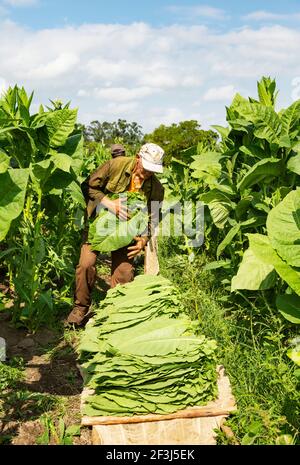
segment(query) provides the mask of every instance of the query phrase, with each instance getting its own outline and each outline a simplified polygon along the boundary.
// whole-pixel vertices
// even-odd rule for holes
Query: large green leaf
[[[290,143],[286,145],[289,146],[291,142],[290,139],[294,130],[296,129],[296,134],[298,133],[299,129],[300,107],[300,100],[298,100],[285,110],[281,115],[281,123],[282,125],[281,140],[285,140]]]
[[[237,187],[240,191],[244,191],[245,189],[249,188],[253,185],[258,184],[266,178],[274,177],[280,175],[282,170],[282,165],[281,160],[274,158],[268,158],[258,162],[254,165],[251,168],[238,184]]]
[[[258,138],[267,140],[271,144],[279,144],[279,139],[281,131],[281,122],[279,117],[275,111],[272,107],[263,105],[258,103],[245,103],[237,110],[241,116],[250,122],[254,123],[254,135]]]
[[[187,329],[188,323],[185,318],[172,319],[162,316],[139,325],[134,330],[131,328],[127,329],[108,337],[108,343],[118,348],[122,353],[134,355],[160,356],[164,356],[182,349],[188,351],[188,346],[192,351],[199,342],[195,336],[183,336]]]
[[[300,175],[300,153],[298,152],[297,154],[293,156],[288,160],[287,165],[288,170],[289,170],[299,175]]]
[[[1,149],[0,151],[0,174],[4,173],[8,170],[10,163],[10,157],[4,153]]]
[[[29,174],[29,169],[9,169],[4,174],[0,174],[0,241],[2,241],[6,236],[10,228],[12,221],[18,217],[21,214],[24,204]]]
[[[228,136],[230,132],[230,128],[229,127],[225,127],[218,125],[212,125],[212,128],[216,129],[220,134],[222,137],[222,139],[226,139]]]
[[[81,175],[81,170],[83,162],[84,150],[84,140],[82,134],[75,134],[68,137],[64,146],[60,148],[59,152],[69,155],[72,159],[71,167],[77,176]]]
[[[49,113],[47,117],[46,124],[49,139],[49,143],[50,147],[59,147],[63,146],[66,142],[68,137],[74,130],[77,116],[77,109],[73,110],[67,108],[55,111]]]
[[[212,219],[214,223],[217,227],[223,229],[228,219],[230,212],[234,207],[235,205],[226,194],[215,189],[214,189],[209,192],[199,196],[199,200],[203,202],[209,208]]]
[[[300,296],[300,274],[298,270],[290,266],[280,258],[276,251],[273,248],[268,237],[263,235],[257,234],[247,234],[249,240],[250,248],[256,257],[260,260],[266,264],[274,267],[276,271],[283,280]]]
[[[267,219],[267,230],[271,245],[278,253],[280,257],[290,265],[296,267],[300,267],[300,188],[295,189],[297,190],[292,191],[274,208],[270,212]]]
[[[103,253],[117,250],[130,244],[135,236],[138,236],[145,233],[148,223],[148,212],[146,204],[143,197],[138,194],[132,193],[128,193],[127,198],[127,207],[130,213],[130,217],[127,221],[121,220],[108,210],[102,210],[91,225],[89,231],[89,241],[93,249]]]
[[[276,81],[271,79],[270,77],[263,77],[257,84],[258,95],[259,97],[260,103],[261,103],[266,106],[274,107],[275,105],[276,99],[278,92],[276,92]]]
[[[256,256],[250,248],[244,252],[243,259],[241,263],[237,274],[232,279],[231,287],[231,291],[242,289],[255,290],[263,290],[272,288],[275,284],[276,280],[276,274],[272,265],[266,264]]]
[[[190,167],[192,171],[192,177],[208,182],[214,181],[218,179],[221,173],[221,163],[220,165],[221,154],[217,152],[209,152],[193,157],[194,161],[191,163]]]
[[[72,164],[72,159],[69,155],[62,153],[60,153],[56,152],[58,153],[54,153],[51,155],[51,159],[56,167],[57,168],[69,173],[70,172],[70,168]]]
[[[276,302],[277,307],[281,314],[289,321],[295,324],[300,324],[300,297],[296,295],[292,295],[286,294],[285,295],[281,295],[277,297]]]
[[[250,156],[254,158],[263,159],[266,157],[266,153],[259,145],[251,144],[248,146],[244,146],[244,145],[239,148],[239,150],[245,154]]]
[[[72,199],[84,209],[86,207],[86,203],[80,186],[76,181],[72,181],[66,188],[67,192],[71,195]]]

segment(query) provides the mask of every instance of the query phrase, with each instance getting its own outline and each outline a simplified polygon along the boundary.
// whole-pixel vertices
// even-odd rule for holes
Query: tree
[[[92,121],[85,129],[84,134],[86,141],[102,142],[107,145],[114,144],[116,140],[120,141],[125,144],[130,145],[136,145],[141,143],[143,137],[142,128],[138,123],[134,122],[128,122],[124,119],[119,119],[115,122],[108,122],[106,121],[102,122],[96,121]]]
[[[177,124],[174,123],[170,126],[161,125],[151,133],[144,136],[144,142],[151,142],[156,143],[162,147],[165,151],[165,164],[168,165],[173,157],[180,159],[182,158],[181,152],[186,149],[195,146],[200,142],[212,150],[214,148],[218,139],[218,134],[211,130],[208,131],[200,129],[200,124],[195,120],[189,120],[187,121],[183,121]]]

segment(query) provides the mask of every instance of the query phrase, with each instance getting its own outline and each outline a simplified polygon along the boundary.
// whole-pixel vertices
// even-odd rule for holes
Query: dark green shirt
[[[108,161],[97,169],[87,180],[83,185],[83,189],[87,203],[87,211],[88,217],[92,216],[98,203],[101,201],[104,196],[110,193],[121,193],[127,191],[130,185],[132,175],[136,161],[136,157],[129,157],[121,156]],[[162,201],[164,197],[164,189],[162,185],[154,174],[144,182],[141,189],[146,197],[148,204],[152,201]]]

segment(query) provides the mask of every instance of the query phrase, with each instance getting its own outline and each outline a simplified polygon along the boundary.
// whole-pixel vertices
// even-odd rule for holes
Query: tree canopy
[[[151,133],[145,135],[143,142],[151,142],[156,143],[162,147],[165,151],[165,163],[168,164],[173,157],[180,159],[182,151],[196,145],[200,142],[212,149],[214,148],[218,139],[218,134],[211,130],[204,130],[200,129],[200,124],[195,120],[181,121],[177,124],[174,123],[170,126],[161,125]]]
[[[102,142],[107,145],[113,144],[118,140],[127,145],[134,146],[141,143],[143,137],[142,128],[138,123],[134,122],[129,122],[124,119],[119,119],[114,122],[106,122],[108,121],[101,122],[97,121],[93,121],[85,128],[84,133],[85,138],[87,141]]]

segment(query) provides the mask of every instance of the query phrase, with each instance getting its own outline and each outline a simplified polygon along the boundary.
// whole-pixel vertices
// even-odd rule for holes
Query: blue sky
[[[143,0],[79,1],[63,0],[0,0],[0,91],[16,83],[35,90],[35,109],[40,102],[46,103],[49,98],[59,98],[72,101],[72,106],[78,106],[80,120],[87,123],[95,119],[112,121],[119,117],[138,121],[147,132],[162,123],[168,124],[185,119],[198,119],[205,128],[213,124],[225,124],[225,105],[229,105],[234,93],[239,92],[245,96],[255,96],[257,80],[263,75],[270,75],[276,78],[280,92],[279,107],[287,106],[300,96],[300,0],[242,2],[234,0],[225,1]]]
[[[11,18],[19,23],[35,29],[63,26],[67,24],[78,25],[85,23],[112,23],[129,24],[133,22],[146,22],[155,26],[162,26],[171,24],[175,22],[212,23],[215,18],[201,15],[197,16],[189,16],[187,11],[183,13],[181,7],[188,9],[189,7],[206,6],[224,11],[227,18],[220,24],[214,26],[225,28],[242,26],[245,22],[242,18],[251,12],[262,10],[278,14],[292,14],[300,11],[299,0],[275,1],[260,1],[256,0],[250,1],[231,0],[223,1],[218,0],[202,2],[195,0],[186,1],[182,0],[110,0],[63,0],[8,0],[1,3],[9,10]]]

